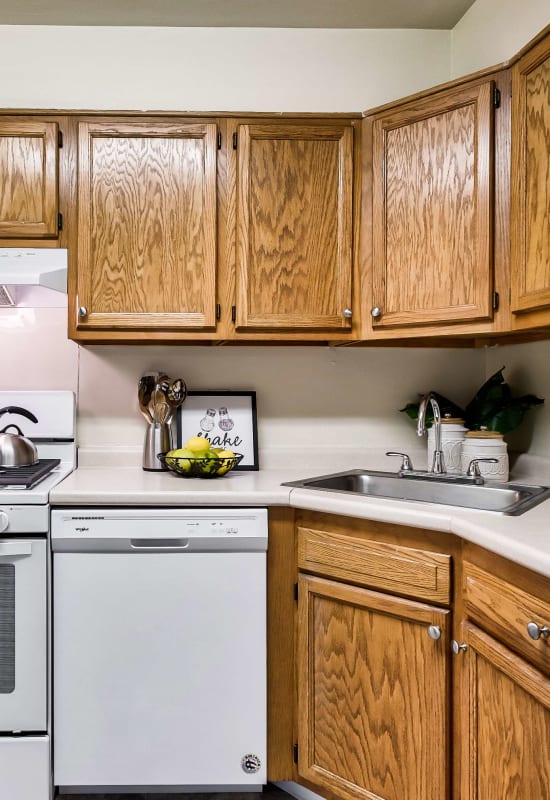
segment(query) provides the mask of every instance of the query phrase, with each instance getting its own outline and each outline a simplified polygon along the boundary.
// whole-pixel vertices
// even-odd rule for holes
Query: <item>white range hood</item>
[[[66,293],[67,289],[67,250],[60,248],[0,248],[0,285],[9,286],[40,286]]]

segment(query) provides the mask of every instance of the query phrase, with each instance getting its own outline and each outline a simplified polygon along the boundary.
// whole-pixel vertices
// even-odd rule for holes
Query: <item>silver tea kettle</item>
[[[38,455],[36,445],[29,439],[24,436],[20,428],[15,423],[10,423],[0,430],[0,467],[9,468],[15,468],[32,466],[38,462]],[[16,406],[9,406],[0,409],[0,416],[6,413],[16,414],[26,418],[34,423],[39,422],[35,415],[23,408]],[[9,433],[10,428],[15,429],[16,433]]]

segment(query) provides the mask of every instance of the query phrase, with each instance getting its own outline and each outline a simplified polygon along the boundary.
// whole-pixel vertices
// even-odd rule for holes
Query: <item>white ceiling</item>
[[[48,0],[0,0],[0,25],[72,25],[133,26],[208,27],[339,28],[405,28],[452,29],[475,0],[366,0]]]

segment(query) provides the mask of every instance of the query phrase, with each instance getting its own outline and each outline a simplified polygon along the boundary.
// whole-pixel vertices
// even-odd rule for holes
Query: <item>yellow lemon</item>
[[[232,462],[228,461],[229,462],[223,464],[218,470],[218,475],[224,475],[229,471],[232,466]],[[234,458],[234,452],[226,450],[221,450],[218,454],[219,459],[228,458]]]
[[[209,440],[203,437],[197,436],[189,438],[185,445],[185,448],[191,451],[195,454],[201,456],[209,449],[210,445]]]

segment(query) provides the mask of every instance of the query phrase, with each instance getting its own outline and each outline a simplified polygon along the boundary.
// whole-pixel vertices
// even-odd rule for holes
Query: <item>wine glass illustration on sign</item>
[[[232,430],[234,426],[234,422],[228,413],[227,407],[220,407],[219,412],[220,418],[218,424],[220,429],[225,432]]]
[[[205,415],[200,421],[200,428],[205,432],[210,432],[214,428],[215,424],[214,418],[216,413],[215,409],[209,408],[206,411]]]

